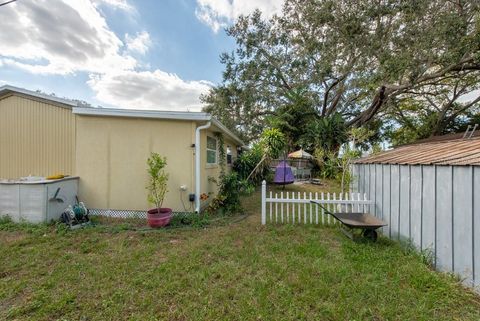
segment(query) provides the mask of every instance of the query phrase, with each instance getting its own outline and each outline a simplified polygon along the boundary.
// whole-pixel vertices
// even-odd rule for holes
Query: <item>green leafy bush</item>
[[[240,200],[240,196],[253,190],[253,187],[245,180],[241,180],[237,172],[233,172],[224,175],[220,178],[220,182],[218,183],[219,189],[218,195],[210,202],[207,212],[215,213],[232,214],[240,212],[242,209]]]

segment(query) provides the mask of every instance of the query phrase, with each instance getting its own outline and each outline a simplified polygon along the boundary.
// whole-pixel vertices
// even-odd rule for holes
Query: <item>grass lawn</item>
[[[456,279],[451,276],[431,271],[417,254],[403,249],[397,244],[382,238],[377,243],[353,242],[345,237],[337,228],[316,226],[260,226],[259,192],[243,200],[247,217],[235,217],[225,221],[218,221],[207,228],[182,228],[153,231],[139,230],[127,222],[120,225],[99,226],[70,232],[58,231],[55,227],[14,226],[8,223],[0,224],[0,320],[284,320],[480,320],[480,297],[463,288]],[[290,190],[318,191],[318,187],[288,186]]]

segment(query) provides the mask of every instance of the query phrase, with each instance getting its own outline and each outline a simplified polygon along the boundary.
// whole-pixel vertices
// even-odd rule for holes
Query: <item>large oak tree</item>
[[[282,14],[266,21],[258,11],[248,16],[243,16],[226,32],[236,40],[236,50],[220,57],[225,66],[223,82],[203,98],[207,110],[241,133],[246,140],[256,138],[269,117],[276,116],[300,103],[306,111],[301,113],[308,119],[328,118],[338,114],[344,119],[346,127],[358,127],[367,125],[380,115],[384,117],[396,115],[393,120],[402,118],[393,111],[403,107],[399,102],[408,99],[422,102],[421,106],[438,113],[432,132],[438,133],[457,117],[476,105],[467,106],[459,101],[459,97],[478,88],[480,72],[480,1],[474,0],[286,0]]]

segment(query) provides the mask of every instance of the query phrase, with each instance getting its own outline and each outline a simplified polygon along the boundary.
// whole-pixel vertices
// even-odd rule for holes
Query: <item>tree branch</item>
[[[381,86],[374,98],[374,99],[368,109],[361,113],[353,119],[347,123],[347,127],[354,126],[359,127],[369,122],[384,103],[388,97],[387,89],[386,86]]]

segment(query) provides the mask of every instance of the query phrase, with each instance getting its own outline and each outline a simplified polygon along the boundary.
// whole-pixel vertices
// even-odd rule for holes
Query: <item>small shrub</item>
[[[429,267],[432,268],[434,267],[435,257],[434,251],[431,250],[433,249],[428,248],[421,251],[420,250],[421,259],[422,257],[422,262]]]
[[[209,217],[207,213],[198,214],[194,213],[178,213],[180,214],[175,214],[172,218],[168,227],[171,228],[186,226],[189,226],[197,228],[202,228],[208,226],[210,223]]]
[[[0,225],[7,225],[13,222],[12,221],[12,220],[10,216],[8,215],[4,215],[6,216],[0,216]]]
[[[60,235],[64,235],[68,233],[70,229],[69,225],[66,224],[59,221],[58,221],[54,223],[56,233]]]
[[[220,182],[218,184],[219,188],[219,192],[217,196],[211,201],[207,209],[207,212],[211,213],[230,214],[239,213],[242,209],[240,200],[240,196],[253,191],[254,187],[246,181],[240,179],[238,173],[232,171],[232,173],[224,175],[220,178]]]
[[[339,159],[335,153],[323,153],[317,152],[318,157],[322,157],[317,160],[319,164],[321,174],[322,178],[327,179],[334,179],[338,178],[338,175],[341,174],[339,163]]]
[[[44,234],[48,232],[51,226],[45,223],[40,223],[36,224],[23,221],[17,223],[12,221],[11,217],[7,216],[0,217],[0,231],[21,231],[33,234],[35,235]]]
[[[157,153],[151,153],[151,155],[147,161],[148,166],[149,182],[147,187],[148,193],[148,201],[152,204],[159,209],[162,207],[165,195],[168,191],[167,189],[168,175],[165,171],[165,168],[167,164],[166,158],[161,156]]]
[[[431,268],[435,267],[434,266],[435,259],[435,255],[431,248],[429,248],[421,250],[414,244],[412,240],[408,240],[404,241],[400,241],[400,245],[405,255],[412,255],[419,258],[422,262],[422,263]]]

